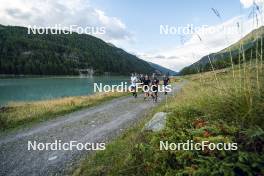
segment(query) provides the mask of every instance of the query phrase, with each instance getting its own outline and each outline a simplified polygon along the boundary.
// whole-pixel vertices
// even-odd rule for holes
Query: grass
[[[163,104],[155,111],[164,111],[169,113],[167,120],[166,128],[160,132],[152,133],[141,130],[148,119],[152,116],[154,112],[150,113],[145,119],[126,132],[119,138],[107,145],[106,150],[97,152],[83,161],[73,175],[75,176],[84,175],[174,175],[264,175],[264,125],[263,121],[264,115],[264,78],[262,70],[256,73],[257,67],[251,67],[247,66],[246,71],[235,68],[234,77],[233,76],[233,70],[228,69],[217,71],[218,83],[216,82],[214,73],[205,73],[183,77],[189,80],[180,93],[169,99],[167,105]],[[197,142],[206,140],[214,143],[221,142],[233,142],[238,144],[238,150],[234,151],[205,150],[203,151],[169,151],[159,150],[159,141],[180,142],[185,142],[188,140],[193,140]]]
[[[15,128],[31,124],[37,122],[43,121],[78,110],[89,107],[97,105],[105,101],[122,96],[126,95],[126,93],[110,92],[112,93],[100,93],[92,95],[86,96],[68,97],[57,99],[32,102],[27,103],[23,102],[17,103],[11,103],[6,106],[0,110],[0,131],[4,131]]]

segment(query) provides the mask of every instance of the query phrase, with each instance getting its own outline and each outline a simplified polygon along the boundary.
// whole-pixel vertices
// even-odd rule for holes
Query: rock
[[[146,124],[145,125],[143,129],[144,130],[157,132],[165,128],[166,122],[167,113],[161,112],[159,112],[155,114],[150,121]]]

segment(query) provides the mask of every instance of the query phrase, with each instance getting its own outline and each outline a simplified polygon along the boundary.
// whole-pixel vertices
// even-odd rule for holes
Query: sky
[[[262,14],[263,0],[254,0],[260,9],[257,16],[258,20],[254,19],[249,15],[253,8],[253,0],[157,0],[153,1],[149,0],[44,0],[40,1],[32,0],[0,0],[0,24],[6,25],[31,26],[35,25],[40,26],[52,26],[59,24],[63,26],[76,25],[83,27],[90,26],[105,28],[105,34],[91,34],[101,39],[134,54],[140,58],[158,64],[176,71],[197,61],[203,56],[213,52],[219,51],[237,41],[253,29],[262,25]]]

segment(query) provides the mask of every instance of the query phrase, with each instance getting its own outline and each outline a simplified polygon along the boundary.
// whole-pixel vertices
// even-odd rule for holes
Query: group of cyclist
[[[154,102],[157,102],[158,96],[158,86],[160,85],[160,81],[158,77],[157,77],[155,73],[152,74],[152,76],[145,75],[145,76],[142,74],[132,73],[131,76],[131,90],[134,97],[137,98],[137,87],[139,84],[141,88],[142,86],[142,90],[144,93],[144,100],[151,96]],[[163,83],[164,87],[165,87],[169,84],[170,80],[168,75],[164,75],[163,78]],[[167,95],[167,93],[166,88],[164,91],[165,95]]]

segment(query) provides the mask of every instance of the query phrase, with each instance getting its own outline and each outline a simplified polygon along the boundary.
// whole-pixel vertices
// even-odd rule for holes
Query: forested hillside
[[[46,34],[42,35],[34,34],[27,34],[28,29],[23,27],[5,26],[0,25],[0,74],[16,74],[39,75],[71,75],[78,74],[78,69],[90,68],[94,69],[96,74],[102,74],[105,72],[110,72],[116,74],[128,74],[132,72],[145,73],[150,73],[155,70],[146,62],[128,53],[121,49],[107,43],[97,38],[90,35],[73,33],[74,34]]]

